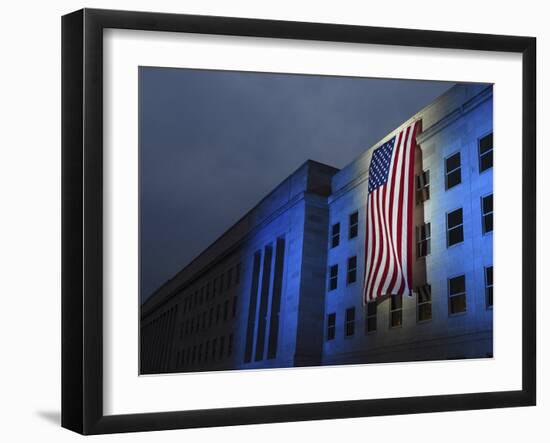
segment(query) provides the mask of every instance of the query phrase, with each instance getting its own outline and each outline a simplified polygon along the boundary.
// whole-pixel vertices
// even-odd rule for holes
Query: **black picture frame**
[[[311,420],[535,405],[536,401],[536,61],[536,38],[525,37],[325,24],[191,15],[83,9],[64,16],[62,20],[62,426],[82,434],[97,434]],[[522,54],[522,183],[523,187],[522,216],[522,390],[511,391],[314,403],[118,415],[103,415],[102,275],[103,257],[102,163],[103,113],[103,30],[108,28],[309,40],[507,52]]]

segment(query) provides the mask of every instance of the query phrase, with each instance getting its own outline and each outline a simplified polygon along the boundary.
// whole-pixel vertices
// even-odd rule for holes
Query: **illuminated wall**
[[[363,306],[361,294],[365,249],[365,217],[367,194],[367,173],[372,149],[368,151],[333,177],[332,194],[329,198],[330,226],[340,223],[341,239],[338,246],[330,247],[330,234],[327,269],[338,264],[337,289],[330,290],[328,275],[325,316],[325,343],[323,353],[323,364],[484,357],[492,356],[492,302],[486,298],[492,297],[492,289],[486,290],[486,270],[493,265],[492,232],[484,233],[482,229],[482,197],[493,195],[493,167],[480,172],[479,140],[492,133],[492,87],[476,85],[458,85],[410,120],[422,119],[423,131],[417,139],[421,149],[421,160],[414,170],[417,175],[429,170],[429,199],[415,205],[416,225],[430,223],[429,255],[420,258],[415,250],[415,268],[425,269],[425,276],[415,275],[415,287],[423,285],[413,296],[395,300],[394,307],[390,297],[370,307],[370,328],[368,306]],[[463,241],[448,245],[447,218],[447,213],[462,209],[462,227]],[[446,159],[459,152],[460,183],[446,189]],[[358,277],[354,283],[347,284],[347,260],[355,255],[357,259]],[[348,234],[350,214],[356,211],[359,216],[358,236],[350,239]],[[381,142],[391,137],[401,129],[397,128]],[[457,178],[455,163],[450,165]],[[348,309],[355,313],[352,321]],[[466,291],[461,290],[463,280]],[[452,284],[453,298],[449,291]],[[419,239],[415,231],[415,243]]]

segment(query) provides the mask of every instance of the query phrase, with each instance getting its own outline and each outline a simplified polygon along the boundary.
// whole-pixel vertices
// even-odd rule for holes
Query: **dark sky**
[[[453,85],[445,82],[417,81],[213,71],[141,67],[139,86],[140,149],[141,297],[143,302],[157,288],[181,269],[307,159],[312,159],[340,168],[346,165],[370,146]]]

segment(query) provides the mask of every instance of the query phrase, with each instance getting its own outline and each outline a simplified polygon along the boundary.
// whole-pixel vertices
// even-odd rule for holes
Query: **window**
[[[351,239],[357,237],[358,233],[358,212],[356,211],[349,216],[349,226],[348,235],[349,239]]]
[[[424,257],[430,254],[431,250],[431,223],[427,223],[417,227],[416,237],[417,239],[417,257]]]
[[[219,357],[220,358],[222,358],[225,350],[225,336],[221,336],[220,339]]]
[[[216,307],[216,324],[218,324],[220,319],[220,305],[219,303]]]
[[[416,176],[416,203],[419,204],[427,200],[429,200],[430,196],[430,181],[429,170],[425,170],[420,175]]]
[[[489,266],[491,267],[485,267],[485,286],[486,306],[488,308],[492,308],[493,306],[493,266]]]
[[[461,313],[466,311],[466,294],[465,279],[465,275],[462,275],[449,279],[448,287],[449,295],[449,313],[454,314]]]
[[[238,299],[237,296],[235,296],[233,297],[232,312],[232,318],[235,318],[237,309],[237,303]]]
[[[432,304],[431,289],[431,285],[426,284],[417,288],[417,320],[420,322],[424,321],[431,320],[432,316]]]
[[[327,322],[327,340],[332,340],[335,338],[336,314],[332,313],[328,315]]]
[[[224,290],[224,283],[225,275],[226,274],[222,273],[219,278],[219,293],[222,293]]]
[[[353,283],[356,282],[357,272],[357,258],[358,257],[355,256],[348,258],[347,281],[348,285]]]
[[[232,280],[232,274],[233,270],[234,269],[230,268],[227,273],[226,286],[226,290],[229,290],[231,286]]]
[[[447,190],[461,183],[461,159],[460,152],[458,152],[453,155],[449,157],[445,160],[445,182]]]
[[[390,327],[394,328],[402,326],[403,299],[402,295],[395,294],[391,294],[390,311]]]
[[[224,304],[223,319],[225,321],[226,321],[228,317],[229,305],[229,300],[225,300]]]
[[[479,139],[479,171],[480,173],[484,171],[493,167],[493,132]]]
[[[447,213],[447,246],[449,247],[455,244],[463,242],[464,238],[463,233],[463,213],[462,208],[457,209],[457,210]]]
[[[355,307],[350,308],[346,309],[345,324],[345,336],[348,337],[353,336],[355,331]]]
[[[229,337],[228,342],[228,346],[227,355],[230,356],[231,356],[233,348],[233,334],[230,334]]]
[[[216,357],[217,340],[215,337],[212,341],[212,351],[211,356],[214,361]]]
[[[208,360],[209,352],[210,341],[206,341],[205,347],[204,360],[205,364]]]
[[[332,225],[331,232],[331,248],[334,248],[338,246],[340,241],[340,223],[335,223],[337,224]]]
[[[213,309],[215,308],[211,307],[209,311],[209,315],[208,326],[211,327],[213,323]]]
[[[235,285],[238,285],[240,282],[241,267],[241,263],[239,263],[236,265],[235,276]]]
[[[484,234],[488,233],[493,231],[493,194],[483,197],[482,198],[482,229]]]
[[[366,331],[367,333],[376,331],[377,327],[377,305],[376,301],[372,301],[367,303]]]
[[[329,291],[337,289],[338,271],[338,265],[331,265],[329,269]]]

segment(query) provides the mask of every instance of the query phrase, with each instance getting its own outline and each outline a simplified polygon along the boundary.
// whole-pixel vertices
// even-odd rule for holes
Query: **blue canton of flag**
[[[374,151],[369,170],[369,181],[368,192],[370,193],[387,182],[393,150],[395,142],[395,137],[390,140]]]

